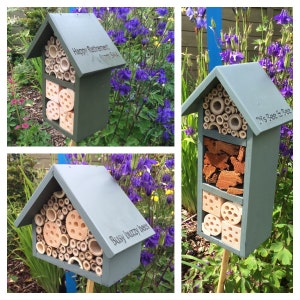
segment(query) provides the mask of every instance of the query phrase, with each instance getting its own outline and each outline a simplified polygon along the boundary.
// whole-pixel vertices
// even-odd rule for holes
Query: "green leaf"
[[[283,248],[284,247],[282,242],[275,242],[277,243],[272,243],[271,248],[270,246],[270,250],[275,251],[273,252],[278,252],[282,250]]]
[[[278,254],[278,260],[284,265],[290,265],[292,261],[292,255],[290,251],[287,248],[283,248]]]

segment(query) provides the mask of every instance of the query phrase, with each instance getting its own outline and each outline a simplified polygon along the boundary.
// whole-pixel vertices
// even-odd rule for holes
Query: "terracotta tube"
[[[69,211],[68,210],[65,206],[63,208],[62,206],[62,211],[63,215],[67,215]]]
[[[220,125],[222,125],[224,121],[223,117],[221,116],[223,115],[218,115],[216,118],[216,122]]]
[[[101,276],[102,274],[102,268],[100,266],[96,266],[96,267],[95,271],[98,276]]]
[[[103,264],[103,260],[102,257],[98,256],[97,258],[96,256],[95,262],[96,260],[96,264],[101,266]]]
[[[56,250],[54,249],[52,249],[52,253],[51,253],[54,258],[57,258],[58,254]]]
[[[86,252],[88,247],[87,243],[85,242],[81,242],[80,244],[80,248],[82,252]]]
[[[205,117],[206,116],[210,116],[211,113],[209,109],[206,109],[204,112]]]
[[[79,252],[78,258],[82,261],[86,260],[85,259],[85,254],[83,252]]]
[[[66,250],[69,255],[71,255],[73,252],[71,247],[67,247]]]
[[[245,131],[244,130],[240,130],[239,133],[239,137],[243,139],[245,139],[247,135]]]
[[[70,63],[67,57],[62,57],[60,61],[60,65],[61,67],[64,72],[69,70],[70,66]]]
[[[209,105],[208,103],[204,102],[202,106],[203,106],[203,109],[208,109]]]
[[[59,260],[63,261],[64,259],[64,254],[63,253],[59,253],[58,257],[59,259]]]
[[[205,129],[209,129],[209,123],[208,122],[204,122],[203,125],[204,130]]]
[[[91,253],[92,252],[86,251],[85,253],[85,257],[87,260],[91,260],[93,256]]]
[[[208,122],[206,123],[210,122],[210,117],[208,116],[204,116],[204,122]]]
[[[64,205],[64,201],[61,197],[59,200],[58,198],[58,203],[59,207],[63,207]]]
[[[62,244],[59,248],[61,254],[62,252],[62,254],[66,253],[66,247],[63,245]]]
[[[46,250],[46,248],[45,244],[41,242],[37,242],[36,244],[36,248],[37,250],[40,254],[44,254]]]
[[[209,121],[212,122],[214,122],[216,118],[217,117],[213,114],[212,113],[209,117]]]
[[[87,271],[89,271],[91,267],[89,262],[86,260],[84,261],[83,261],[82,265],[83,263],[83,269]]]
[[[34,218],[35,224],[38,226],[42,226],[44,224],[44,220],[45,218],[40,214],[36,214]]]
[[[234,114],[229,116],[228,124],[231,129],[235,131],[240,130],[242,126],[242,120],[241,118],[238,114]]]
[[[225,106],[224,102],[222,98],[215,97],[215,98],[211,100],[210,105],[210,109],[212,113],[212,114],[217,115],[222,114],[224,110]]]
[[[78,257],[71,257],[68,261],[69,264],[72,264],[75,260],[79,265],[82,270],[83,265],[82,267],[82,262],[80,261]]]
[[[72,249],[76,248],[76,240],[74,239],[70,239],[69,242],[69,244]]]
[[[49,56],[52,58],[56,58],[58,54],[57,48],[58,47],[54,45],[50,45],[49,48]]]
[[[91,239],[88,244],[89,251],[94,255],[97,256],[102,255],[103,251],[102,249],[97,242],[96,239]]]
[[[49,221],[54,222],[55,222],[55,221],[57,217],[56,211],[52,208],[48,208],[46,211],[46,216]]]
[[[73,255],[77,257],[79,254],[79,250],[77,248],[73,248],[73,249],[72,251]]]
[[[70,257],[69,253],[65,253],[64,256],[64,258],[67,262],[70,258]]]
[[[47,256],[51,256],[52,252],[52,247],[50,246],[48,246],[46,250],[46,252]]]
[[[61,237],[61,244],[64,246],[68,246],[69,244],[69,240],[70,240],[68,235],[66,234],[62,234]]]
[[[56,212],[59,208],[59,207],[58,203],[54,203],[53,206],[53,208]]]

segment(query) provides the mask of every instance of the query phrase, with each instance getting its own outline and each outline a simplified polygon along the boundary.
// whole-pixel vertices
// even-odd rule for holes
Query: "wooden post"
[[[230,252],[227,250],[225,248],[223,253],[221,267],[219,279],[217,290],[217,293],[223,293],[224,291],[224,283],[226,275],[226,272],[228,267]]]
[[[93,293],[94,286],[94,282],[91,280],[89,279],[87,280],[86,293]]]
[[[69,144],[69,146],[76,146],[76,142],[73,140],[71,140]]]

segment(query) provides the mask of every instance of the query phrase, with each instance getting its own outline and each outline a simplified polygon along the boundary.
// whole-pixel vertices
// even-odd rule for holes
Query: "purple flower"
[[[194,17],[194,11],[192,7],[188,7],[186,10],[186,16],[188,16],[191,21]]]
[[[170,101],[166,99],[164,101],[164,106],[159,106],[157,112],[157,117],[155,121],[162,124],[166,124],[173,120],[174,116],[174,112],[171,107]]]
[[[165,37],[162,41],[162,43],[164,43],[171,42],[169,43],[174,44],[174,31],[170,30],[169,30]]]
[[[196,26],[198,29],[203,28],[207,28],[207,24],[206,19],[201,18],[203,17],[197,16],[196,19]]]
[[[195,132],[193,128],[191,127],[189,127],[185,130],[184,131],[187,136],[190,136],[194,134]]]
[[[158,8],[154,11],[157,11],[155,12],[161,16],[164,16],[168,14],[168,8]]]
[[[136,70],[135,79],[138,81],[144,81],[148,80],[148,72],[147,72],[143,69],[138,69]]]
[[[168,161],[167,159],[165,163],[166,167],[168,167],[170,169],[172,169],[174,166],[174,159],[168,159]]]
[[[124,35],[124,31],[122,30],[117,31],[111,30],[110,31],[109,29],[108,34],[113,40],[115,44],[120,45],[126,43],[127,39]]]
[[[150,237],[147,239],[146,239],[144,243],[145,247],[150,248],[155,248],[158,244],[160,237],[160,230],[159,228],[155,228],[155,230],[154,228],[155,234]]]
[[[237,64],[241,62],[244,58],[244,56],[241,52],[235,51],[233,51],[229,49],[225,49],[224,51],[220,53],[222,61],[225,63],[233,64]]]
[[[141,258],[140,260],[142,265],[145,266],[146,266],[151,263],[154,257],[154,254],[151,253],[145,250],[142,250],[141,254]]]
[[[130,80],[131,76],[131,70],[127,69],[129,68],[123,68],[125,69],[121,69],[117,71],[117,78],[120,80]]]
[[[282,95],[286,98],[290,98],[289,97],[293,96],[293,90],[292,86],[288,85],[285,85],[280,91]]]
[[[287,10],[283,9],[282,9],[281,13],[275,16],[274,15],[274,20],[278,22],[276,23],[282,25],[285,24],[293,23],[293,18],[288,14]]]
[[[166,57],[166,61],[172,63],[174,63],[174,51],[171,51]]]
[[[156,33],[158,36],[162,36],[165,30],[166,26],[166,22],[162,21],[157,24],[157,29]]]
[[[199,17],[204,18],[206,13],[206,7],[199,7],[197,8],[198,16],[201,16]]]

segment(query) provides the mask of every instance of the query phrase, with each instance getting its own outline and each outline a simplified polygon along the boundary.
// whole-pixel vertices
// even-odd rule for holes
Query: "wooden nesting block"
[[[203,191],[203,196],[202,201],[203,205],[202,209],[205,211],[218,217],[221,217],[221,208],[222,204],[226,201],[224,199],[220,197],[210,193],[206,191]]]
[[[74,91],[71,89],[65,88],[67,89],[62,89],[59,93],[59,101],[61,109],[61,112],[67,112],[73,110],[74,107],[75,95]]]
[[[59,94],[62,89],[63,88],[59,85],[48,80],[46,80],[46,98],[47,98],[54,101],[58,103],[59,101]]]
[[[209,234],[207,235],[211,235],[216,236],[220,234],[222,229],[221,223],[221,219],[219,217],[215,216],[212,214],[207,214],[204,218],[204,220],[202,224],[202,228],[203,232]]]
[[[59,123],[60,127],[69,132],[72,134],[73,134],[74,120],[74,113],[72,112],[64,112],[60,114],[60,116]]]
[[[225,221],[222,221],[222,231],[221,240],[226,244],[238,250],[240,249],[241,232],[241,228],[240,225],[233,225]]]
[[[58,120],[60,116],[60,108],[59,103],[56,102],[52,100],[51,100],[47,102],[46,115],[49,120]]]
[[[221,205],[221,214],[223,219],[229,223],[235,225],[241,222],[242,212],[242,207],[240,204],[229,201],[227,201]]]
[[[72,210],[67,216],[66,219],[66,225],[67,231],[69,235],[72,239],[75,239],[81,241],[85,240],[88,234],[88,228],[77,211],[76,210]]]
[[[43,233],[46,244],[52,247],[57,248],[60,246],[61,236],[61,232],[58,225],[56,223],[52,222],[48,222],[44,224]]]

